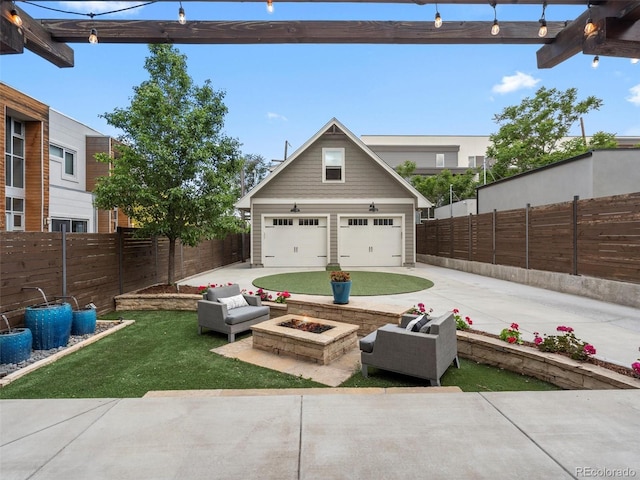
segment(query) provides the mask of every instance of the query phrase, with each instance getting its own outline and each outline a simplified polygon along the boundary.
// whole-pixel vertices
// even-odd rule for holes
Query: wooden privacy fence
[[[573,201],[546,206],[534,207],[429,221],[417,227],[417,253],[494,264],[588,276],[640,284],[640,193],[626,195],[580,200],[576,197]]]
[[[107,234],[44,232],[0,232],[0,312],[6,312],[12,326],[22,324],[25,307],[43,302],[43,297],[37,290],[31,289],[24,290],[23,287],[37,287],[43,290],[49,300],[66,295],[75,297],[81,307],[93,302],[101,313],[114,309],[114,296],[167,281],[169,241],[165,238],[138,239],[133,236],[134,229],[119,229],[117,233]],[[246,234],[232,234],[223,239],[206,241],[195,247],[188,247],[176,242],[175,277],[179,279],[243,260],[249,256],[249,240]],[[226,278],[219,281],[234,281]]]

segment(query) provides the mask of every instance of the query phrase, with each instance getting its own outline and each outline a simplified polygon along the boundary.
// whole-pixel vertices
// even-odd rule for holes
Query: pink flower
[[[559,331],[565,332],[567,331],[567,327],[563,326],[558,326],[556,330]]]
[[[585,344],[583,348],[584,352],[588,355],[592,355],[596,354],[596,350],[594,346],[590,344]]]
[[[508,343],[512,343],[511,344],[516,342],[516,338],[514,337],[508,337],[507,339]]]
[[[638,374],[640,375],[640,362],[635,362],[631,364],[632,369]]]
[[[516,323],[512,323],[511,325],[511,329],[513,330],[517,330],[519,329],[519,325]]]
[[[541,337],[537,336],[534,338],[534,342],[536,345],[540,345],[543,341],[543,339]]]
[[[458,314],[459,312],[460,311],[456,308],[455,308],[452,310],[454,314]]]

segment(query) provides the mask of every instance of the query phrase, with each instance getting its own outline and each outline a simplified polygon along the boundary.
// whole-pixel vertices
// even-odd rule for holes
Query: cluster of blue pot
[[[68,345],[70,335],[94,334],[96,325],[96,311],[93,307],[81,310],[73,311],[69,303],[57,303],[55,304],[42,304],[25,308],[25,328],[12,329],[8,332],[0,334],[0,363],[17,363],[27,360],[31,354],[31,350],[48,350]]]

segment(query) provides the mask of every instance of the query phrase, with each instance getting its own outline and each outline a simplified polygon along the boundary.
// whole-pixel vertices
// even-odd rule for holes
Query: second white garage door
[[[341,217],[338,235],[339,251],[339,260],[341,268],[360,266],[402,266],[402,216],[381,216],[379,217]]]
[[[268,267],[323,267],[327,265],[327,217],[294,218],[280,217],[265,217],[264,222],[262,245],[263,257],[263,266]]]

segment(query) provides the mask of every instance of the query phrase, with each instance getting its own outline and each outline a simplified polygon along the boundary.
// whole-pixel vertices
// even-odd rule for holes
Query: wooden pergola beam
[[[548,37],[540,38],[537,34],[539,22],[500,22],[500,34],[494,37],[490,32],[492,22],[448,22],[438,29],[433,26],[433,22],[395,21],[190,21],[184,26],[175,21],[120,21],[65,20],[42,20],[42,25],[56,42],[86,43],[91,29],[96,27],[100,43],[125,43],[220,44],[331,43],[354,44],[539,44],[550,43],[565,26],[564,22],[548,22]]]
[[[40,22],[35,20],[18,7],[7,1],[2,1],[1,7],[2,11],[2,49],[11,48],[9,44],[10,40],[5,43],[5,33],[9,33],[15,40],[16,36],[21,37],[23,47],[44,58],[59,67],[74,67],[74,53],[72,49],[63,43],[53,40],[50,35],[42,26]],[[15,8],[24,23],[20,29],[11,22],[11,16],[10,11]],[[5,28],[5,19],[8,23],[6,30]]]
[[[569,24],[563,31],[559,33],[553,42],[542,47],[537,53],[537,68],[552,68],[576,54],[582,52],[585,44],[592,42],[584,38],[584,27],[589,17],[596,24],[599,32],[604,28],[605,19],[611,18],[613,22],[626,21],[637,22],[637,16],[640,9],[640,1],[610,1],[597,6],[592,5],[590,11],[586,11]],[[613,32],[606,41],[615,41]],[[600,48],[604,48],[601,44]]]
[[[597,55],[632,58],[640,58],[640,21],[627,21],[610,18],[606,18],[596,34],[586,40],[583,47],[583,53],[591,55]]]

